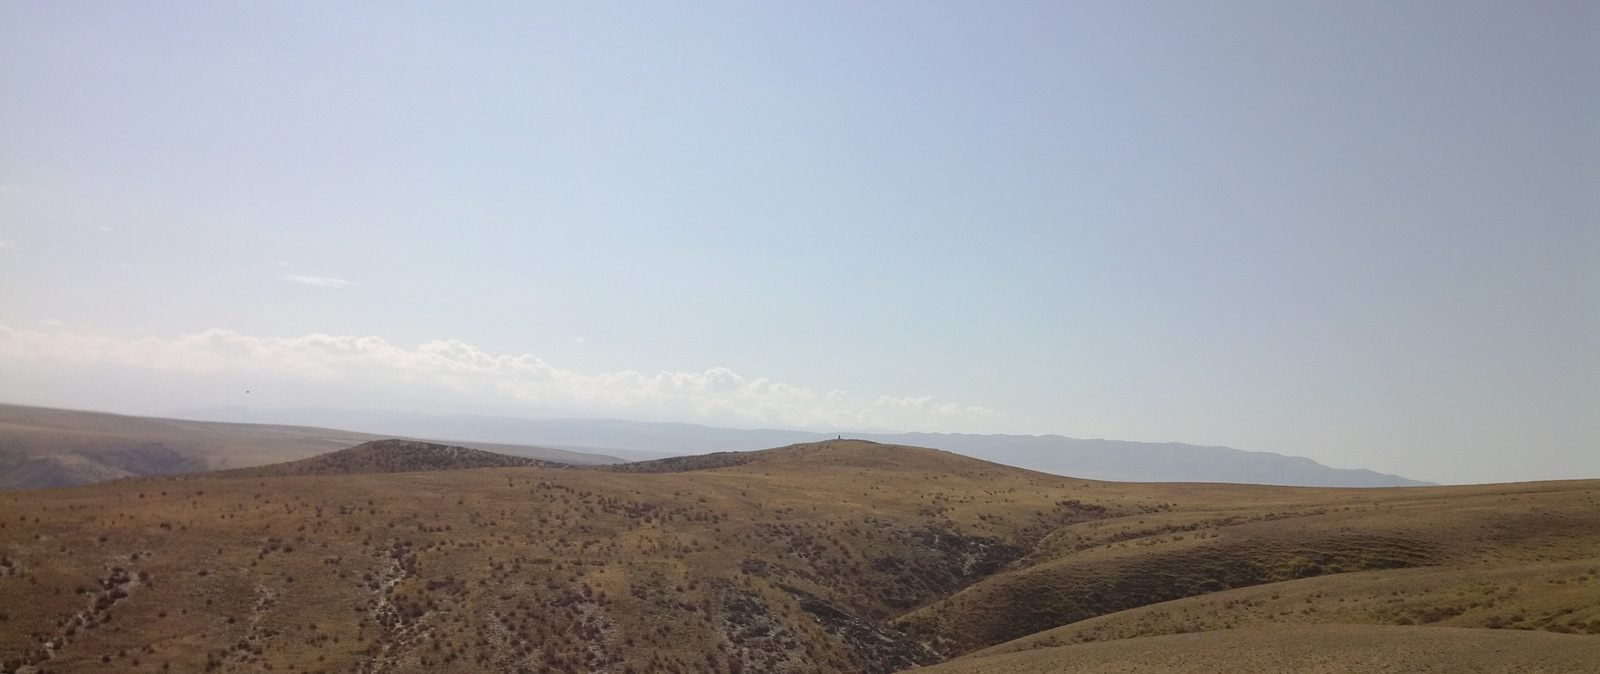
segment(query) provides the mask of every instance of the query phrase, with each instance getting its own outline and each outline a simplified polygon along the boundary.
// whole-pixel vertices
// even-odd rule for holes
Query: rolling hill
[[[1377,662],[1391,671],[1568,671],[1591,658],[1600,630],[1600,480],[1377,490],[1097,482],[1007,467],[939,450],[844,440],[615,466],[477,467],[485,457],[416,443],[381,443],[316,462],[0,494],[0,671],[593,672],[895,672],[922,666],[952,672],[1126,671],[1210,672],[1233,655],[1232,671],[1333,672]],[[386,471],[435,464],[465,470]]]
[[[186,421],[0,404],[0,490],[73,486],[132,476],[162,475],[263,465],[312,457],[366,442],[394,437],[311,427]],[[613,457],[532,446],[460,442],[478,449],[553,462],[582,465],[618,462]]]
[[[396,439],[386,439],[368,442],[347,449],[290,462],[228,471],[222,474],[229,476],[252,477],[307,475],[344,475],[538,466],[556,468],[566,464],[490,452],[466,447]]]
[[[1103,480],[1218,482],[1296,486],[1376,487],[1383,486],[1420,486],[1428,483],[1362,469],[1335,469],[1302,457],[1214,446],[1069,438],[1056,435],[986,435],[931,433],[846,433],[844,437],[885,443],[941,449],[989,461],[1062,475]],[[718,428],[692,424],[595,419],[532,419],[471,415],[436,415],[378,411],[314,409],[248,410],[238,407],[177,411],[174,416],[215,421],[311,425],[416,437],[454,438],[572,448],[634,460],[654,458],[662,455],[754,450],[797,443],[818,442],[834,438],[837,434],[790,430]]]

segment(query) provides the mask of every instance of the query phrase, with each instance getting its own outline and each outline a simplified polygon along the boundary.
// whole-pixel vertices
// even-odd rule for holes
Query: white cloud
[[[590,374],[564,369],[531,354],[492,354],[459,340],[435,340],[413,347],[397,346],[379,337],[314,334],[292,337],[261,337],[217,329],[171,338],[120,339],[54,331],[48,333],[0,326],[0,359],[11,358],[125,365],[191,374],[258,374],[381,390],[405,389],[421,396],[466,396],[486,404],[514,402],[624,417],[666,419],[740,425],[866,430],[992,431],[1005,415],[987,408],[937,400],[930,396],[878,396],[867,402],[839,389],[820,392],[764,378],[750,378],[723,366],[699,372],[642,372],[633,369]]]
[[[958,418],[966,417],[987,418],[999,416],[999,412],[984,407],[965,405],[952,402],[938,402],[932,396],[910,397],[897,397],[881,395],[874,402],[874,406],[881,409],[887,409],[924,415]]]
[[[318,287],[331,288],[341,288],[353,285],[353,282],[346,280],[337,278],[300,275],[285,275],[283,279],[291,282]]]
[[[0,249],[12,248],[15,244],[11,241],[3,239],[0,239]]]

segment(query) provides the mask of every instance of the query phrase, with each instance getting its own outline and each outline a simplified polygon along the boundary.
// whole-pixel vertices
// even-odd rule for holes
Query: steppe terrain
[[[616,466],[503,465],[502,460],[421,443],[380,443],[285,467],[121,480],[85,487],[0,493],[0,672],[893,672],[931,664],[930,672],[1281,672],[1406,671],[1583,672],[1600,658],[1600,480],[1447,487],[1324,489],[1203,484],[1130,484],[1073,479],[1011,468],[934,450],[845,440]]]

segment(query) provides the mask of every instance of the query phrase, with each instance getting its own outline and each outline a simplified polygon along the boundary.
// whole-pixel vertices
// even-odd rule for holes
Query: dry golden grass
[[[1600,538],[1600,481],[1469,487],[1359,490],[1102,483],[1031,473],[932,450],[840,441],[615,469],[531,467],[374,474],[262,476],[219,473],[0,495],[0,671],[177,672],[891,672],[994,646],[961,661],[1032,667],[1073,649],[1166,648],[1220,636],[1265,653],[1272,641],[1325,633],[1328,662],[1450,642],[1452,630],[1395,627],[1405,622],[1544,631],[1474,630],[1505,649],[1560,653],[1593,645]],[[1363,642],[1361,623],[1392,629]]]
[[[1284,617],[1318,611],[1346,601],[1345,584],[1390,577],[1413,567],[1431,567],[1443,582],[1437,607],[1420,598],[1388,611],[1338,611],[1342,621],[1387,624],[1430,623],[1473,612],[1457,624],[1589,632],[1589,615],[1600,594],[1600,584],[1585,598],[1582,572],[1569,579],[1553,578],[1532,595],[1542,597],[1537,618],[1514,610],[1450,612],[1456,608],[1441,595],[1458,592],[1457,581],[1483,569],[1516,569],[1532,578],[1544,564],[1563,561],[1584,572],[1600,558],[1600,483],[1591,481],[1377,490],[1302,490],[1305,501],[1262,499],[1262,506],[1188,511],[1183,502],[1205,497],[1196,487],[1187,486],[1172,511],[1076,524],[1051,534],[1015,567],[902,617],[895,624],[933,643],[941,653],[955,655],[1013,640],[1062,644],[1088,640],[1084,632],[1097,616],[1115,615],[1118,627],[1104,632],[1119,638],[1287,621]],[[1308,601],[1282,606],[1277,598],[1261,606],[1240,601],[1217,608],[1236,593],[1257,600],[1261,592],[1235,589],[1290,582],[1318,593]],[[1162,601],[1187,615],[1189,604],[1210,606],[1207,620],[1152,617]],[[1051,643],[1046,631],[1061,625],[1074,636]],[[1240,487],[1212,487],[1220,493],[1239,493]]]
[[[1364,625],[1330,625],[1256,628],[1162,636],[1048,648],[988,656],[970,656],[946,664],[914,670],[920,674],[1053,674],[1064,671],[1079,674],[1178,674],[1226,672],[1234,674],[1582,674],[1593,671],[1600,660],[1600,639],[1570,635],[1432,627],[1387,627]]]
[[[1485,568],[1439,567],[1367,572],[1317,577],[1218,592],[1116,612],[1032,634],[979,652],[998,653],[1082,643],[1162,635],[1293,624],[1425,625],[1533,630],[1592,635],[1600,633],[1600,564],[1594,558]]]

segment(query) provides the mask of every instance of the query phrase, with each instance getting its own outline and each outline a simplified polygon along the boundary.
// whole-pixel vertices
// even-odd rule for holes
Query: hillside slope
[[[1200,596],[1221,597],[1229,590],[1318,577],[1324,592],[1373,577],[1352,572],[1381,571],[1376,577],[1418,567],[1440,568],[1449,590],[1483,568],[1515,569],[1531,578],[1542,577],[1529,567],[1558,561],[1584,564],[1600,557],[1600,481],[1385,490],[1310,490],[1259,493],[1260,503],[1253,507],[1192,511],[1176,507],[1162,512],[1069,525],[1051,534],[1013,567],[901,617],[896,626],[918,635],[944,654],[957,655],[1008,641],[1054,634],[1045,630],[1130,610],[1141,628],[1120,630],[1122,637],[1280,622],[1287,615],[1267,609],[1267,620],[1245,618],[1254,604],[1236,603],[1210,621],[1179,621],[1182,627],[1163,628],[1151,605],[1182,607],[1181,599]],[[1600,609],[1581,597],[1541,590],[1541,597],[1566,597],[1550,607],[1563,620],[1541,623],[1529,616],[1480,625],[1563,630],[1571,619],[1585,633],[1592,617],[1600,633]],[[1344,615],[1345,621],[1380,624],[1422,622],[1439,606]],[[1179,504],[1205,491],[1206,485],[1173,485],[1167,490]],[[1392,609],[1410,592],[1391,586]],[[1273,602],[1268,606],[1294,613],[1305,607]],[[1579,576],[1580,587],[1600,588]]]
[[[949,671],[1045,671],[1150,654],[1153,671],[1219,672],[1203,652],[1181,669],[1156,669],[1189,632],[1207,630],[1262,667],[1224,671],[1348,671],[1355,662],[1453,662],[1428,655],[1455,643],[1446,628],[1516,628],[1516,634],[1471,630],[1485,642],[1547,655],[1548,672],[1600,641],[1600,481],[1392,489],[1317,489],[1234,485],[1109,483],[1066,478],[993,464],[942,451],[855,441],[834,441],[617,468],[517,467],[370,474],[354,459],[303,474],[235,471],[0,494],[0,671],[352,672],[885,673],[944,662]],[[1332,646],[1294,662],[1269,659],[1310,636]],[[401,444],[376,466],[414,465],[433,452]],[[1293,668],[1324,660],[1328,669]]]
[[[936,661],[936,654],[885,626],[890,618],[994,573],[1062,524],[1151,509],[1135,497],[1108,493],[1092,508],[1067,501],[1090,498],[1094,484],[1019,470],[939,452],[848,441],[770,450],[735,466],[679,473],[635,473],[538,467],[403,473],[283,476],[219,473],[0,495],[9,518],[0,529],[4,593],[29,608],[0,620],[0,660],[47,665],[53,672],[100,671],[107,663],[123,671],[259,671],[412,671],[887,672]]]
[[[1151,637],[964,658],[946,664],[913,670],[919,674],[1054,674],[1062,671],[1077,674],[1186,674],[1224,672],[1235,674],[1450,674],[1483,674],[1580,673],[1592,671],[1600,659],[1600,639],[1562,634],[1425,627],[1386,627],[1361,625],[1260,628]]]

